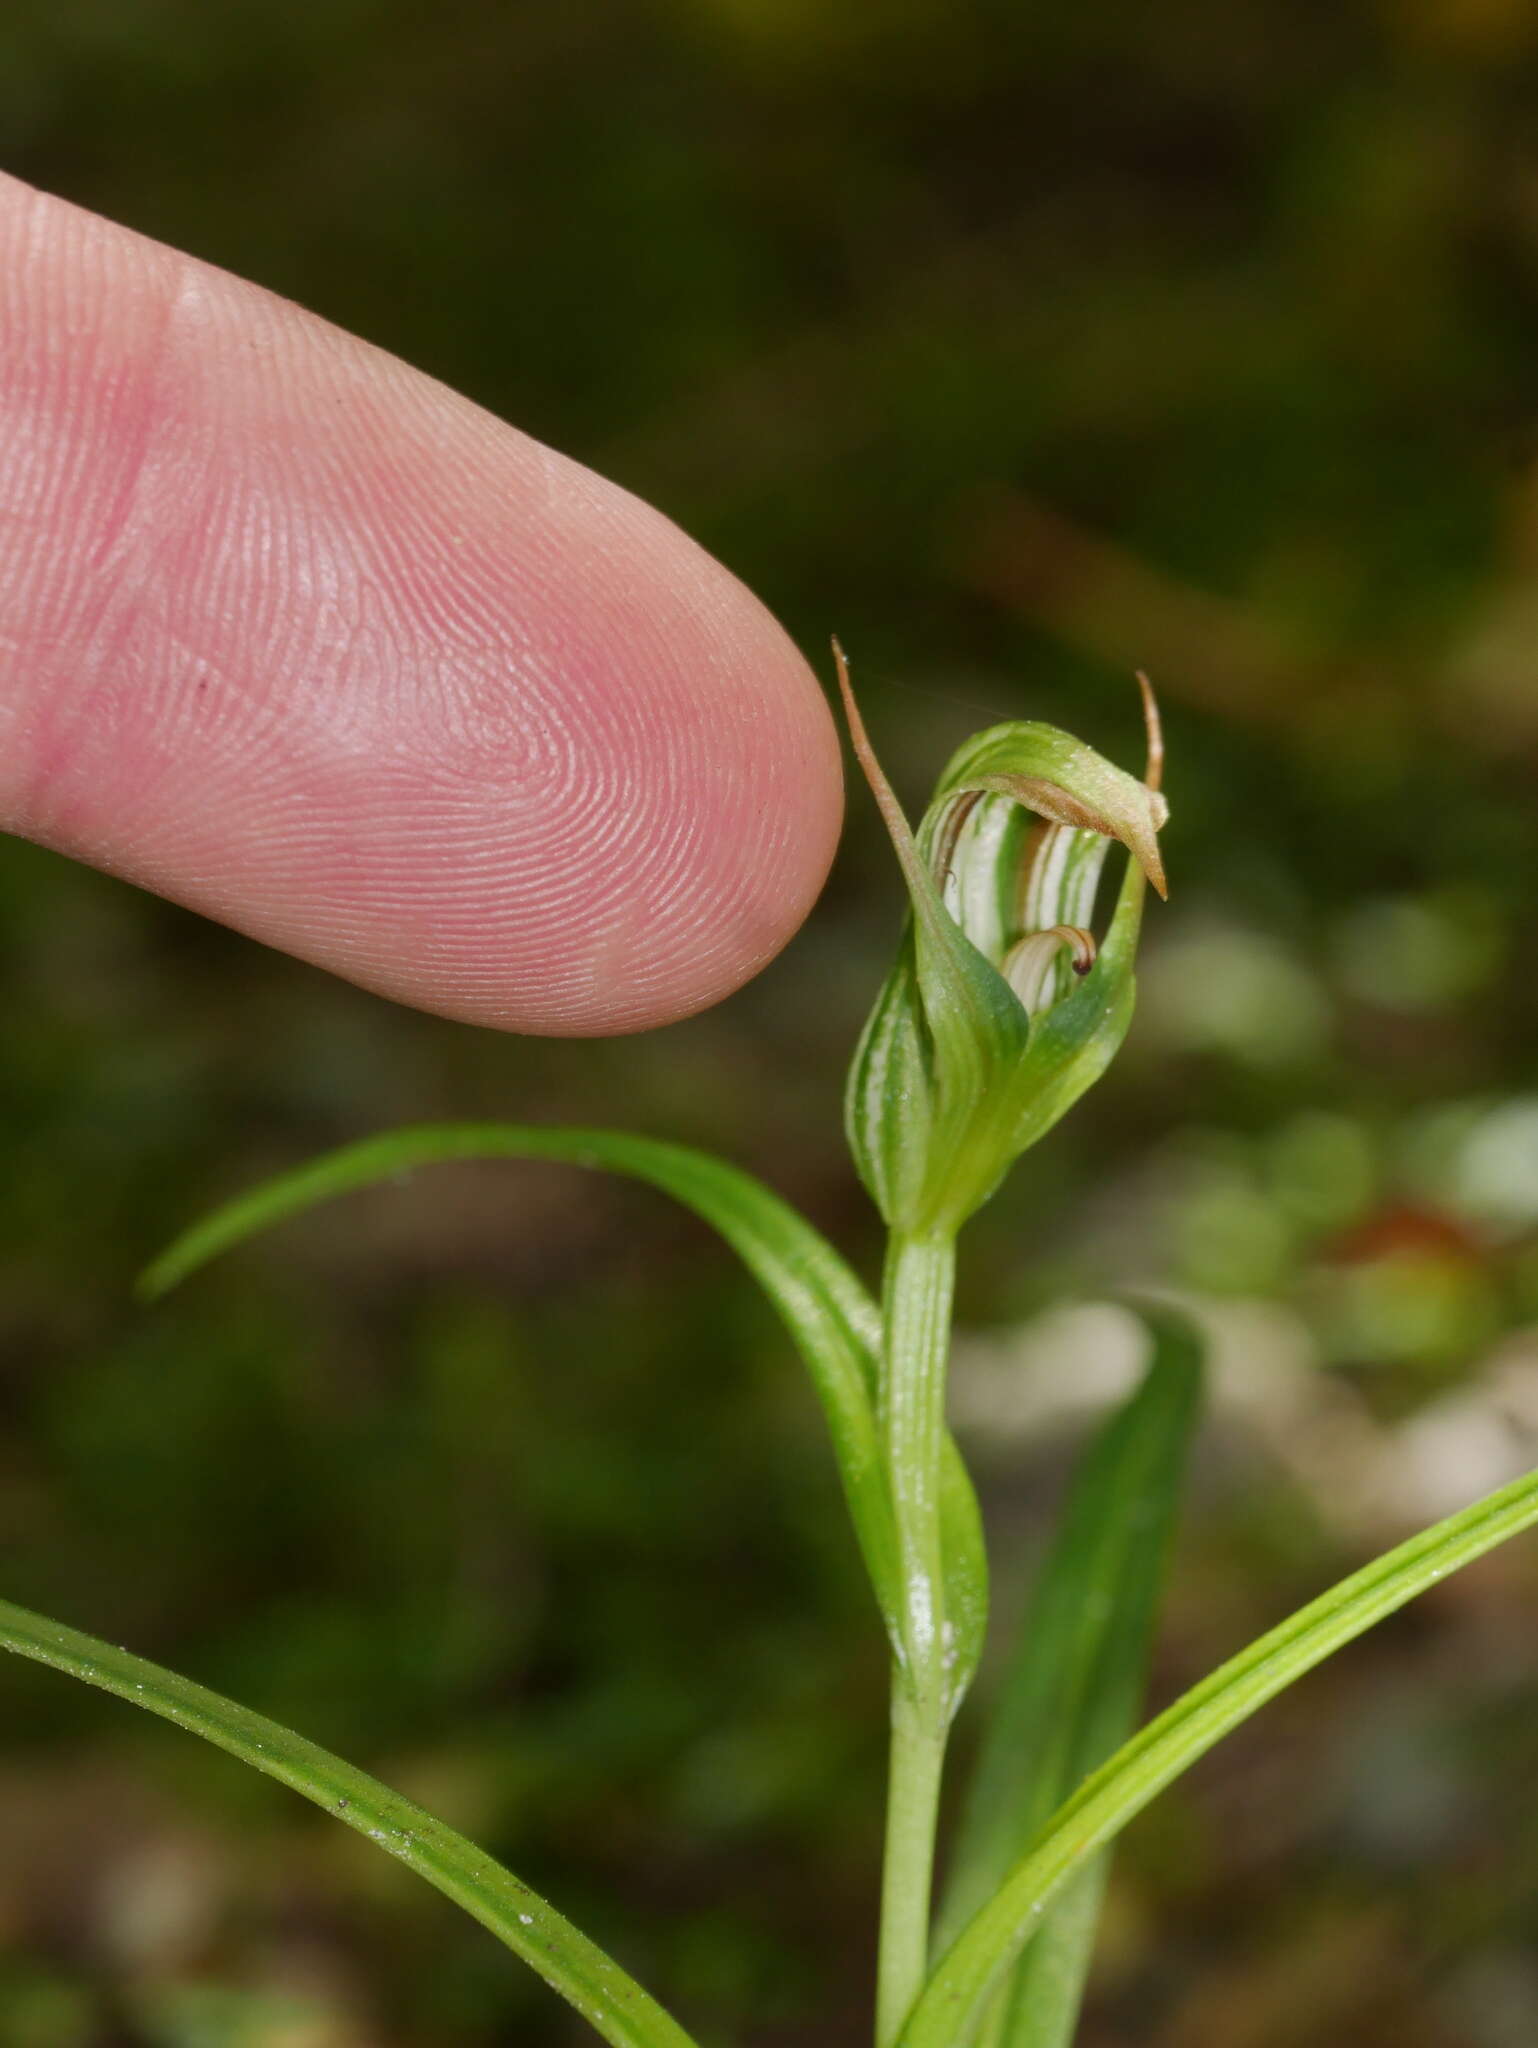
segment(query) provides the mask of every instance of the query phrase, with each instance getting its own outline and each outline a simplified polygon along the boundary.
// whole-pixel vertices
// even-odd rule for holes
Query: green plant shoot
[[[945,1410],[956,1237],[1007,1172],[1108,1068],[1133,1016],[1135,960],[1147,884],[1162,894],[1163,746],[1153,692],[1142,677],[1148,757],[1140,779],[1053,727],[1022,722],[991,727],[956,751],[914,832],[870,747],[838,648],[834,653],[854,748],[891,837],[909,902],[898,954],[861,1035],[847,1084],[846,1115],[853,1160],[888,1229],[880,1290],[870,1290],[823,1237],[773,1193],[731,1165],[643,1136],[535,1125],[447,1123],[365,1139],[245,1195],[187,1231],[148,1268],[143,1291],[152,1299],[241,1241],[339,1195],[417,1168],[472,1158],[533,1158],[630,1175],[689,1205],[738,1253],[780,1315],[819,1400],[891,1662],[889,1790],[874,2007],[875,2048],[1071,2048],[1112,1841],[1129,1819],[1241,1721],[1335,1650],[1439,1578],[1538,1521],[1538,1474],[1519,1481],[1365,1567],[1258,1640],[1134,1735],[1200,1381],[1200,1339],[1168,1309],[1141,1311],[1151,1347],[1146,1377],[1090,1444],[1016,1643],[968,1797],[938,1918],[932,1908],[938,1813],[949,1733],[979,1665],[987,1619],[987,1567],[978,1507]],[[279,1780],[369,1837],[474,1915],[617,2048],[693,2048],[686,2028],[559,1913],[462,1836],[300,1735],[109,1644],[0,1602],[0,1645],[161,1715]],[[1103,933],[1094,930],[1104,865],[1117,847],[1126,857]]]

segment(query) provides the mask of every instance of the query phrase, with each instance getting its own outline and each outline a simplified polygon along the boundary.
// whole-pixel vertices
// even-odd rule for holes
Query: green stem
[[[899,1672],[894,1670],[889,1779],[877,1986],[877,2045],[886,2048],[895,2042],[922,1989],[927,1972],[932,1874],[940,1788],[946,1742],[945,1728],[933,1731],[923,1725]]]
[[[903,1652],[893,1667],[889,1793],[877,1982],[876,2048],[891,2048],[922,1989],[927,1975],[934,1844],[944,1753],[952,1709],[952,1665],[944,1593],[940,1492],[954,1263],[953,1239],[909,1239],[895,1232],[889,1244],[884,1297],[884,1337],[879,1420],[893,1500],[900,1568]]]

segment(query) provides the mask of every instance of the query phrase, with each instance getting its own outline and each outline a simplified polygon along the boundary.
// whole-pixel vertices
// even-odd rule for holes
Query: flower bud
[[[1014,1159],[1046,1132],[1102,1073],[1125,1036],[1134,1001],[1133,967],[1146,881],[1166,893],[1156,836],[1168,813],[1159,786],[1163,752],[1152,690],[1140,675],[1149,733],[1148,775],[1142,782],[1056,728],[1036,723],[999,724],[965,743],[947,766],[915,837],[875,758],[850,690],[844,656],[835,642],[838,672],[855,751],[887,824],[909,893],[910,911],[898,957],[868,1020],[852,1063],[846,1098],[847,1132],[859,1173],[889,1226],[910,1236],[949,1235],[992,1193]],[[1104,939],[1097,945],[1090,927],[1104,860],[1116,840],[1130,856]]]

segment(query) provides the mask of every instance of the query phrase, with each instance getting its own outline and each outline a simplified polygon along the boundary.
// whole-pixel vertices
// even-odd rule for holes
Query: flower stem
[[[895,1232],[890,1240],[886,1271],[880,1425],[892,1492],[904,1593],[903,1651],[893,1666],[889,1790],[877,1987],[876,2048],[892,2048],[927,1975],[933,1855],[943,1760],[953,1705],[941,1542],[940,1476],[945,1434],[945,1391],[954,1268],[954,1245],[951,1237],[914,1239]]]
[[[927,1971],[932,1871],[946,1730],[931,1731],[922,1725],[900,1675],[894,1671],[889,1780],[877,1985],[876,2048],[892,2048],[925,1982]]]

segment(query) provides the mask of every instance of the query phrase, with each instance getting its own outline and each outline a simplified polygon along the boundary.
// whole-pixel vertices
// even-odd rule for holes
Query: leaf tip
[[[176,1285],[179,1275],[169,1265],[163,1254],[138,1273],[132,1283],[132,1295],[137,1302],[145,1306],[152,1305],[161,1299]]]

